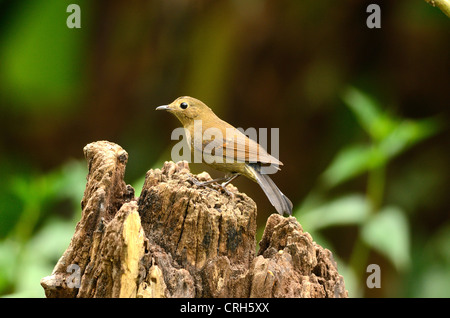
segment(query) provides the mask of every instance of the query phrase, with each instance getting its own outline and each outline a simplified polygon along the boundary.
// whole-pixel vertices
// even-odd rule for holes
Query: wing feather
[[[256,142],[245,135],[237,129],[233,128],[232,133],[224,134],[218,134],[219,136],[213,134],[207,138],[202,138],[201,150],[199,145],[194,144],[194,148],[199,151],[223,158],[224,162],[233,162],[235,161],[251,163],[260,163],[266,165],[273,165],[278,166],[283,165],[279,160],[272,156],[262,147]]]

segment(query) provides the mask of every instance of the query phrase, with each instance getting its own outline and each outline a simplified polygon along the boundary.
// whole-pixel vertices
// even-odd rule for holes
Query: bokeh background
[[[370,1],[355,0],[335,1],[257,0],[237,1],[98,1],[2,0],[0,6],[0,294],[6,297],[44,297],[39,280],[49,274],[68,245],[81,212],[80,202],[83,194],[87,169],[82,150],[86,144],[98,140],[108,140],[119,144],[130,153],[125,179],[139,192],[146,171],[170,159],[171,131],[180,124],[169,114],[154,111],[156,106],[167,103],[182,95],[194,96],[204,101],[221,117],[237,127],[280,128],[280,159],[285,165],[273,178],[282,191],[294,202],[294,215],[315,240],[332,251],[351,297],[450,297],[450,137],[448,126],[450,67],[450,19],[422,0]],[[244,177],[232,182],[258,204],[259,236],[269,214],[275,212],[260,188]],[[66,28],[67,6],[75,2],[81,7],[81,29]],[[381,29],[368,29],[366,8],[372,2],[381,6]],[[369,289],[366,284],[368,264],[379,264],[381,272],[381,288]],[[221,175],[202,165],[194,164],[190,167],[196,174],[206,169],[213,177]]]

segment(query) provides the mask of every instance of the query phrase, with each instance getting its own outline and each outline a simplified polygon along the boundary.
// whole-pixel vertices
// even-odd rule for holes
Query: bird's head
[[[178,98],[171,103],[167,105],[163,105],[156,108],[156,110],[164,110],[168,111],[176,116],[185,127],[190,124],[193,124],[194,120],[201,120],[206,116],[212,113],[212,110],[205,104],[201,101],[197,99],[187,96],[183,96]]]

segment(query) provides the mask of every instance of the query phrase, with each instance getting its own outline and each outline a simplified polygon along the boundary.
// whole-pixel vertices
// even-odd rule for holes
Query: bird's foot
[[[225,183],[219,184],[218,185],[221,189],[222,190],[230,197],[233,199],[235,198],[234,193],[233,193],[226,188],[227,182],[223,182]]]
[[[215,180],[204,181],[202,182],[192,176],[190,176],[188,180],[192,182],[192,184],[197,186],[198,187],[205,187],[207,186],[213,190],[219,192],[217,189],[221,190],[226,193],[226,194],[232,198],[234,198],[234,194],[231,192],[226,188],[227,182],[220,184]]]
[[[202,187],[206,184],[203,184],[206,182],[202,182],[195,178],[196,177],[190,176],[189,175],[189,180],[192,184],[198,186],[198,187]]]
[[[208,181],[200,181],[194,177],[193,176],[189,176],[189,181],[194,185],[198,187],[203,187],[210,186],[211,189],[217,191],[217,190],[212,187],[212,183],[214,182]]]

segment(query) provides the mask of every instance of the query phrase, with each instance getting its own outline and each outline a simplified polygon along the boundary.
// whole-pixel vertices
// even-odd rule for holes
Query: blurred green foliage
[[[393,264],[397,271],[404,272],[411,266],[411,232],[406,213],[400,206],[384,205],[384,197],[387,166],[392,159],[417,143],[436,134],[441,128],[440,120],[433,118],[414,120],[397,118],[383,110],[379,104],[358,90],[351,87],[344,92],[343,99],[348,108],[352,111],[361,128],[368,135],[369,140],[362,144],[349,144],[337,153],[335,158],[324,172],[319,180],[318,189],[313,190],[299,209],[293,213],[301,222],[305,229],[311,233],[316,239],[321,237],[320,230],[329,227],[347,225],[354,225],[358,227],[359,233],[348,265],[350,266],[346,282],[350,285],[350,295],[361,297],[362,284],[365,282],[361,275],[363,271],[362,266],[367,263],[368,251],[372,249],[377,251]],[[368,175],[367,180],[366,193],[357,193],[343,194],[336,198],[328,198],[325,194],[333,187],[335,187],[364,173]],[[324,241],[324,244],[334,250],[333,244]],[[450,241],[438,243],[445,244]]]
[[[285,166],[273,179],[294,203],[296,217],[315,240],[332,251],[351,296],[384,297],[450,297],[450,221],[448,216],[450,143],[448,126],[449,24],[446,16],[423,1],[398,0],[382,3],[382,29],[372,30],[365,27],[367,4],[363,1],[341,1],[337,7],[333,1],[258,0],[252,1],[96,1],[0,0],[0,111],[3,120],[0,126],[0,288],[0,297],[44,297],[39,280],[49,274],[69,243],[80,215],[87,168],[81,150],[89,142],[104,139],[119,143],[129,154],[126,178],[139,195],[146,171],[170,159],[170,132],[176,125],[175,119],[153,112],[154,108],[182,95],[191,95],[207,102],[219,116],[238,127],[280,127],[280,158]],[[258,236],[273,208],[258,187],[243,178],[234,183],[258,203]],[[369,263],[380,264],[383,287],[371,291],[365,286],[366,268]],[[66,28],[67,5],[75,2],[81,6],[82,29]],[[192,172],[201,172],[206,167],[191,165]]]
[[[81,53],[84,33],[76,32],[65,27],[67,15],[63,14],[71,1],[56,1],[39,0],[19,2],[13,16],[9,17],[11,21],[5,29],[2,38],[2,48],[0,52],[1,67],[0,78],[2,83],[1,92],[4,99],[3,105],[11,102],[25,112],[60,111],[64,104],[63,111],[68,112],[68,106],[77,105],[71,102],[79,96],[82,74],[80,70],[83,62]],[[46,100],[46,104],[42,104],[41,100]],[[82,5],[84,1],[77,1]]]
[[[57,261],[67,247],[74,232],[76,222],[79,220],[80,214],[73,211],[79,211],[86,181],[87,169],[85,162],[81,161],[69,161],[59,168],[46,174],[18,175],[11,175],[5,184],[6,188],[0,195],[0,202],[8,202],[8,198],[15,197],[16,203],[7,207],[3,207],[0,216],[1,231],[0,250],[0,294],[7,294],[12,297],[44,297],[43,290],[38,283],[42,277],[49,275]],[[62,210],[61,216],[56,217],[48,212]]]

